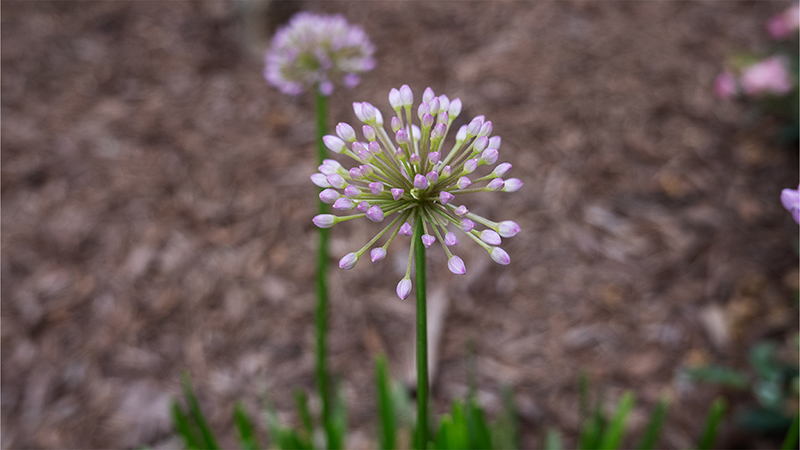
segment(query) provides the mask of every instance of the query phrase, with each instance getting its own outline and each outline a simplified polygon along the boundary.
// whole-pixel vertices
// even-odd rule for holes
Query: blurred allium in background
[[[797,37],[798,30],[800,27],[800,5],[795,5],[769,19],[767,23],[767,30],[770,36],[776,40],[786,40],[792,37]]]
[[[331,94],[334,88],[334,82],[340,82],[351,89],[360,82],[359,73],[372,70],[375,64],[373,57],[374,48],[364,30],[359,26],[349,24],[342,15],[320,15],[304,12],[295,15],[288,24],[277,31],[265,56],[264,76],[267,81],[286,94],[297,95],[309,88],[317,87],[320,93],[327,96]]]
[[[795,221],[800,225],[800,186],[798,186],[798,190],[784,189],[781,194],[781,201],[783,205],[792,215]]]
[[[458,130],[454,146],[445,154],[443,150],[445,139],[454,120],[461,113],[461,101],[442,95],[437,97],[431,88],[427,88],[416,111],[421,127],[412,123],[413,92],[408,85],[390,91],[389,101],[396,114],[389,123],[394,134],[393,141],[384,128],[384,118],[379,110],[367,102],[352,104],[356,115],[365,125],[361,128],[365,141],[358,141],[353,127],[346,123],[338,123],[335,135],[324,136],[325,145],[332,151],[353,158],[360,165],[346,170],[335,160],[327,160],[311,178],[316,185],[325,189],[320,194],[320,199],[340,212],[356,209],[359,213],[345,216],[321,214],[312,219],[319,228],[328,228],[339,222],[365,217],[374,222],[382,222],[386,216],[397,214],[391,223],[359,250],[345,255],[338,264],[345,270],[354,267],[361,256],[388,231],[389,235],[384,244],[371,250],[369,255],[374,264],[386,257],[386,249],[398,234],[411,236],[415,221],[422,221],[424,233],[420,238],[427,249],[438,240],[448,258],[448,268],[455,274],[465,274],[466,268],[461,258],[452,254],[450,247],[460,244],[456,235],[447,229],[449,225],[459,229],[486,250],[494,261],[505,266],[510,263],[510,256],[499,246],[504,238],[513,237],[521,228],[513,221],[495,222],[470,212],[464,205],[456,206],[455,201],[462,194],[496,191],[515,192],[523,183],[516,178],[502,179],[511,169],[511,163],[501,163],[483,177],[474,174],[482,166],[493,166],[497,161],[501,138],[492,135],[492,123],[479,115]],[[406,298],[411,290],[410,272],[414,250],[412,243],[406,275],[396,287],[399,298]]]

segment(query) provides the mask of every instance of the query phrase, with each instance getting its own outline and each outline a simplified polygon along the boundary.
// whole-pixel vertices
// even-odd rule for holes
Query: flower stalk
[[[428,409],[428,358],[427,325],[426,264],[426,249],[422,239],[423,231],[423,221],[417,219],[413,238],[414,254],[416,274],[416,348],[417,378],[417,440],[415,448],[426,449],[428,440],[428,419],[427,415]]]

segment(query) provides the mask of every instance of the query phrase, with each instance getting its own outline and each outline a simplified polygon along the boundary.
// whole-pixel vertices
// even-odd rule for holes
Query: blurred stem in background
[[[416,269],[416,295],[417,301],[416,305],[417,315],[416,331],[417,382],[417,440],[415,448],[426,449],[428,440],[428,365],[426,279],[426,250],[422,241],[423,227],[421,216],[417,216],[412,240],[414,248]]]
[[[340,447],[331,418],[330,399],[328,385],[328,373],[326,363],[326,347],[328,296],[326,279],[328,258],[328,229],[319,228],[319,245],[317,258],[316,279],[315,329],[316,337],[316,379],[322,407],[321,415],[327,439],[327,449],[336,449]],[[318,164],[322,164],[326,154],[326,149],[323,139],[327,132],[328,108],[328,98],[319,92],[318,86],[315,92],[316,134]],[[318,208],[319,214],[324,214],[328,212],[328,207],[320,200]]]

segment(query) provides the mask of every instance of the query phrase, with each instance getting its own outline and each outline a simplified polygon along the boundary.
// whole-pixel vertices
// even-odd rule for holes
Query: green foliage
[[[234,422],[237,428],[241,445],[243,450],[255,450],[260,448],[257,437],[256,437],[252,421],[241,402],[237,402],[234,411]]]
[[[395,417],[395,410],[392,397],[392,386],[388,374],[387,362],[385,356],[379,355],[376,361],[376,383],[378,394],[378,404],[380,423],[380,448],[387,450],[394,450],[396,441],[396,429],[395,425],[397,421]]]
[[[697,449],[700,450],[707,450],[711,449],[716,438],[719,423],[725,411],[726,405],[724,400],[718,397],[713,403],[707,415],[705,423]]]
[[[690,368],[683,372],[693,381],[717,384],[723,386],[742,390],[746,390],[750,385],[750,381],[747,375],[733,369],[721,366],[702,366],[704,367]]]
[[[192,387],[190,377],[188,373],[184,373],[183,380],[183,384],[184,396],[189,410],[185,412],[177,402],[173,402],[172,409],[172,413],[175,424],[178,431],[182,436],[188,449],[218,449],[219,447],[213,434],[209,427],[200,407]]]
[[[666,400],[660,398],[652,414],[640,443],[637,448],[640,450],[649,450],[653,449],[658,441],[663,423],[666,417],[668,408],[668,404]]]

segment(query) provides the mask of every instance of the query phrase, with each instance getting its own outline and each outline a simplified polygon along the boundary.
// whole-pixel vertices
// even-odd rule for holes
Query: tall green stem
[[[327,291],[326,275],[328,260],[328,242],[329,230],[319,228],[319,244],[316,271],[316,306],[315,311],[316,345],[316,370],[317,385],[322,405],[322,420],[326,433],[328,449],[340,448],[331,416],[330,397],[328,387],[328,374],[326,364],[326,347],[328,296]],[[325,158],[327,152],[322,138],[327,132],[328,98],[315,89],[316,131],[317,153],[319,165]],[[320,214],[328,213],[328,207],[320,201],[318,208]]]
[[[426,281],[426,250],[422,242],[423,226],[422,218],[418,215],[415,221],[415,226],[412,241],[414,246],[416,274],[416,295],[417,301],[416,305],[417,315],[416,329],[417,387],[417,440],[415,448],[426,449],[428,440],[428,359]]]

